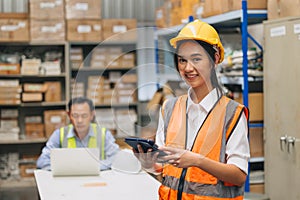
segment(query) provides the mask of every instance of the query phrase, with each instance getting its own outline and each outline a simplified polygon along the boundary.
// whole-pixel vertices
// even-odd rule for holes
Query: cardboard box
[[[83,59],[84,61],[83,55],[82,48],[76,48],[72,47],[70,50],[70,57],[71,67],[72,69],[76,69],[78,70],[81,66],[82,64],[83,66]]]
[[[17,79],[6,79],[8,80],[4,79],[0,79],[0,87],[9,87],[13,86],[11,87],[18,86],[19,86],[20,81]]]
[[[43,94],[41,93],[36,92],[32,93],[28,93],[24,92],[22,94],[22,102],[39,102],[43,101]]]
[[[44,130],[44,124],[42,123],[26,123],[25,126],[25,137],[30,139],[35,138],[43,138],[45,137]]]
[[[0,19],[0,42],[28,42],[29,40],[29,24],[27,19]]]
[[[22,87],[20,86],[0,86],[0,93],[6,93],[10,92],[11,93],[21,93],[22,91]]]
[[[166,12],[165,7],[159,7],[161,8],[157,8],[155,12],[155,21],[156,27],[161,28],[165,28],[167,27],[167,23]]]
[[[262,9],[267,9],[267,0],[247,0],[247,8],[250,9],[259,9],[257,10]],[[242,9],[242,1],[240,0],[231,0],[232,2],[232,6],[231,10],[237,10]]]
[[[10,118],[8,119],[14,118],[18,118],[19,114],[18,109],[12,109],[6,108],[8,109],[2,108],[4,109],[0,109],[0,115],[1,119]]]
[[[182,8],[179,6],[172,6],[170,13],[170,18],[169,22],[170,20],[169,26],[174,26],[183,24],[182,23]]]
[[[43,83],[45,84],[45,85],[47,89],[45,93],[45,101],[48,102],[57,102],[62,101],[61,90],[61,83],[58,81],[48,81]]]
[[[189,22],[189,17],[192,16],[193,16],[194,7],[198,2],[199,4],[200,0],[181,0],[181,13],[182,11],[181,17],[181,21],[182,23],[186,23]]]
[[[21,99],[21,97],[20,93],[0,93],[0,99],[5,99],[9,100],[10,99]]]
[[[36,170],[36,165],[34,164],[21,164],[19,165],[20,173],[21,177],[34,177],[34,170]]]
[[[25,120],[24,120],[26,124],[29,123],[42,123],[42,116],[38,115],[34,115],[32,116],[25,116]]]
[[[1,129],[5,129],[7,130],[12,129],[18,127],[19,127],[18,124],[18,120],[16,119],[1,119],[0,122],[0,127]]]
[[[29,12],[31,20],[32,19],[44,20],[57,19],[64,19],[64,1],[62,0],[30,0],[30,12]]]
[[[108,78],[109,82],[114,83],[115,83],[119,82],[122,76],[122,73],[119,71],[111,71],[110,73],[109,71]]]
[[[100,47],[96,48],[92,51],[91,61],[90,62],[90,67],[93,68],[102,68],[102,69],[106,68],[107,62],[107,58],[106,53],[107,49],[105,48],[98,48]]]
[[[88,76],[88,87],[91,88],[95,85],[98,85],[102,87],[103,86],[105,81],[105,77],[100,75],[98,76],[94,76],[90,75],[92,76]]]
[[[20,74],[20,64],[14,64],[4,63],[0,63],[0,74]]]
[[[300,1],[296,0],[268,0],[267,4],[268,14],[268,19],[274,19],[286,17],[299,16],[300,14]]]
[[[61,19],[45,20],[38,20],[32,19],[30,22],[30,37],[31,41],[40,41],[38,42],[53,41],[60,42],[65,41],[65,20]]]
[[[135,66],[135,54],[133,53],[126,53],[128,54],[124,54],[121,58],[121,67],[124,68],[131,68]]]
[[[101,0],[65,0],[66,19],[100,19],[101,17]]]
[[[41,65],[42,70],[42,74],[47,75],[45,76],[50,75],[60,75],[61,73],[61,65],[60,60],[55,60],[57,61],[48,61],[42,62],[42,67]]]
[[[46,91],[47,90],[47,86],[45,84],[37,83],[24,83],[23,86],[24,89],[22,90],[25,92],[40,92],[42,93]]]
[[[45,111],[44,112],[44,117],[45,131],[45,135],[47,138],[52,134],[54,130],[67,125],[67,114],[65,110],[47,110]]]
[[[22,59],[21,70],[21,74],[32,75],[38,75],[40,73],[41,59],[33,58],[31,59]]]
[[[264,155],[264,145],[263,132],[263,128],[257,127],[259,128],[249,128],[249,136],[250,152],[250,156],[253,157],[263,157]]]
[[[101,99],[102,101],[103,95],[103,91],[99,91],[93,90],[88,89],[87,92],[87,97],[91,99]]]
[[[230,0],[206,0],[204,1],[202,17],[207,17],[217,15],[230,11],[230,7],[231,3]]]
[[[102,41],[102,25],[101,20],[95,19],[93,20],[67,20],[67,40],[70,41]]]
[[[265,194],[264,187],[264,183],[260,183],[262,184],[250,184],[250,192],[253,193]]]
[[[14,99],[16,98],[12,99],[0,99],[0,105],[17,105],[21,104],[21,100],[19,99]]]
[[[121,79],[122,83],[137,83],[138,79],[138,76],[135,74],[124,74]]]
[[[249,93],[248,96],[248,101],[249,107],[248,105],[250,116],[250,120],[251,122],[258,121],[263,121],[264,117],[263,108],[263,93]],[[243,100],[242,93],[241,93],[234,99],[240,103],[243,103]]]
[[[137,39],[137,34],[136,30],[137,26],[137,20],[135,19],[104,19],[102,20],[103,28],[103,40],[122,41],[136,41]]]

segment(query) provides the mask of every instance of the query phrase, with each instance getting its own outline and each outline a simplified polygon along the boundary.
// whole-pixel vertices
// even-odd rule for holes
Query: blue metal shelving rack
[[[248,33],[248,17],[258,18],[266,18],[267,14],[264,15],[260,14],[248,14],[247,4],[247,0],[242,0],[242,18],[241,22],[242,40],[243,63],[243,103],[247,108],[249,103],[248,100],[248,92],[249,94],[248,85],[248,58],[247,54],[248,48],[248,38],[249,38],[262,50],[263,50],[261,45]],[[245,192],[249,192],[250,190],[250,184],[249,175],[248,175],[245,184]],[[256,127],[263,127],[263,124],[249,124],[249,128]],[[249,166],[248,174],[251,173],[250,172],[250,168]]]

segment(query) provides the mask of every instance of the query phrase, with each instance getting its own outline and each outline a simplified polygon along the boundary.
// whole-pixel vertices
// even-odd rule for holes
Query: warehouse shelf
[[[95,104],[95,107],[98,108],[111,108],[109,107],[115,108],[130,107],[134,107],[138,105],[138,103],[113,103],[113,102],[110,104]]]
[[[228,29],[240,27],[241,23],[243,19],[243,9],[239,10],[232,11],[222,14],[200,19],[201,20],[210,24],[214,26],[215,28],[220,29]],[[260,23],[264,20],[267,19],[267,10],[249,10],[247,11],[248,17],[248,25]],[[175,26],[172,27],[159,29],[156,31],[156,35],[159,36],[167,36],[173,34],[175,34],[185,25],[183,24]]]
[[[41,143],[45,143],[47,140],[47,138],[33,138],[35,139],[30,138],[32,139],[27,139],[11,140],[1,140],[0,138],[0,144],[30,144]]]
[[[223,28],[221,29],[228,28],[240,27],[242,21],[243,24],[243,16],[244,12],[243,9],[239,10],[232,11],[222,14],[215,16],[204,18],[202,20],[210,24],[211,24],[217,28]],[[260,23],[264,20],[267,19],[267,10],[247,10],[248,21],[248,25]]]
[[[44,40],[46,41],[29,41],[28,44],[32,46],[41,46],[39,45],[46,46],[63,46],[67,45],[67,41],[50,41]]]
[[[19,131],[18,135],[12,131],[11,136],[9,132],[1,139],[0,137],[0,151],[2,155],[18,154],[20,160],[27,156],[31,156],[35,157],[39,155],[47,140],[46,136],[42,135],[43,127],[44,125],[44,132],[49,129],[45,120],[45,113],[49,111],[55,111],[66,110],[68,98],[69,98],[69,75],[67,54],[68,46],[66,42],[49,42],[45,40],[41,42],[0,42],[0,49],[2,54],[19,55],[12,58],[19,59],[14,63],[21,64],[24,55],[26,59],[35,58],[40,58],[43,62],[47,52],[51,58],[47,60],[60,60],[60,69],[50,74],[40,74],[39,69],[28,73],[36,73],[34,74],[20,74],[22,67],[15,71],[1,72],[9,74],[0,74],[0,79],[4,81],[13,81],[17,82],[20,89],[16,95],[19,104],[9,104],[1,105],[1,111],[7,109],[15,110],[18,114],[10,120],[16,121]],[[35,183],[33,178],[15,177],[9,174],[8,177],[5,181],[3,176],[0,180],[0,187],[2,188],[6,187],[11,188],[22,187],[29,187],[34,186]],[[35,84],[49,84],[49,82],[54,82],[53,87],[49,90],[45,92],[41,90],[38,91],[39,97],[38,101],[33,99],[27,98],[27,102],[23,102],[23,95],[26,94],[24,85]],[[28,117],[38,117],[34,125],[28,122],[28,127],[26,121]],[[14,103],[14,101],[9,99],[4,103]],[[1,61],[5,63],[5,58]],[[18,74],[10,74],[11,73],[20,73]],[[30,64],[28,68],[31,69]],[[8,140],[3,140],[5,138]]]
[[[65,101],[61,101],[59,102],[30,102],[15,104],[0,104],[1,107],[62,107],[60,106],[64,107],[66,106],[66,102]]]
[[[64,73],[62,73],[58,75],[50,75],[52,74],[48,75],[30,75],[14,74],[1,74],[0,76],[1,80],[3,78],[19,78],[17,79],[26,78],[65,78],[66,74]]]
[[[264,157],[251,157],[250,159],[250,163],[263,162],[264,162],[265,158],[264,160]]]
[[[67,44],[67,41],[48,41],[44,40],[46,41],[2,41],[0,42],[2,45],[19,46],[27,46],[25,45],[30,46],[63,46]]]
[[[250,126],[248,127],[253,128],[263,128],[264,124],[263,126],[263,123],[256,123],[254,122],[248,125]]]
[[[65,101],[62,101],[58,102],[31,102],[21,103],[21,107],[55,107],[66,106],[66,102]]]
[[[69,65],[71,85],[70,97],[81,95],[85,95],[95,101],[96,114],[98,112],[97,120],[104,120],[106,116],[101,116],[101,111],[110,109],[117,112],[118,110],[122,111],[126,110],[129,115],[131,109],[138,115],[139,111],[139,104],[136,95],[138,89],[137,82],[137,77],[132,80],[127,79],[127,81],[122,82],[124,76],[129,74],[138,76],[136,68],[137,64],[137,41],[118,40],[118,41],[108,39],[100,42],[80,41],[70,41],[68,47]],[[111,121],[108,126],[112,126],[111,131],[116,132],[115,138],[118,138],[122,133],[118,133],[119,129],[111,125],[119,123],[116,121]],[[122,64],[123,55],[131,54],[132,58],[126,64]],[[107,52],[112,48],[112,55],[99,53],[101,51],[95,51],[96,48],[102,48]],[[140,124],[140,117],[137,116],[137,121],[135,122],[128,121],[128,126],[132,128],[136,123]],[[98,63],[96,62],[102,63],[103,66],[93,67],[93,63]],[[125,88],[118,87],[119,83],[125,84]],[[122,96],[121,90],[126,90],[127,88],[126,94]],[[134,129],[129,129],[134,131],[136,136],[139,133]],[[95,81],[94,84],[90,84],[90,80]],[[98,94],[100,87],[102,91],[100,95]],[[104,82],[100,82],[100,77],[103,78]],[[94,59],[95,53],[98,59]],[[113,98],[113,101],[109,100]]]
[[[134,67],[122,68],[104,68],[106,69],[99,68],[83,67],[82,67],[78,69],[72,69],[72,72],[100,72],[109,71],[107,70],[112,71],[128,71],[132,69],[134,69]]]
[[[69,41],[68,43],[71,45],[114,45],[118,46],[123,45],[136,45],[137,41],[117,41],[111,40],[107,39],[109,40],[97,41]]]
[[[34,178],[35,177],[28,177],[24,178],[20,178],[13,180],[8,180],[0,181],[0,188],[4,189],[7,188],[21,188],[32,187],[36,187],[36,182]]]
[[[13,13],[9,12],[11,13],[6,13],[0,12],[0,19],[27,19],[29,15],[27,14],[29,13]]]
[[[1,108],[5,108],[3,107],[8,108],[13,108],[18,107],[22,104],[20,103],[17,103],[13,104],[0,104]]]

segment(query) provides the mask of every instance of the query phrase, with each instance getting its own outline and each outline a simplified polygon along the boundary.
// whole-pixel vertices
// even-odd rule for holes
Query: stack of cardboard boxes
[[[25,42],[29,41],[29,22],[26,14],[20,15],[15,15],[11,14],[13,15],[5,15],[1,16],[0,23],[0,42]]]
[[[49,0],[45,1],[39,0],[29,0],[29,13],[10,13],[1,15],[0,24],[0,42],[27,42],[29,41],[42,43],[72,41],[96,41],[100,42],[104,40],[115,40],[119,41],[124,39],[127,41],[136,41],[136,30],[137,24],[136,19],[101,19],[101,0]]]
[[[45,137],[48,138],[49,138],[55,129],[62,127],[68,124],[69,123],[66,111],[64,110],[46,110],[45,112],[44,110],[44,115],[45,133]]]
[[[111,130],[112,134],[117,138],[122,138],[131,136],[135,136],[136,130],[137,114],[135,110],[133,109],[129,109],[115,108],[113,109],[96,109],[96,121],[103,126]]]
[[[192,16],[195,18],[204,18],[225,13],[227,12],[241,9],[241,0],[167,0],[162,7],[156,10],[156,26],[163,28],[177,25],[188,22],[188,16]],[[247,8],[257,10],[268,10],[268,19],[273,19],[286,17],[293,16],[299,16],[300,12],[299,8],[300,4],[299,0],[247,0]]]
[[[268,19],[274,19],[288,17],[295,16],[299,16],[300,14],[300,1],[296,0],[268,0]]]
[[[101,1],[97,0],[87,0],[83,1],[79,0],[66,0],[65,3],[66,3],[65,8],[66,12],[67,28],[67,41],[102,41],[102,35],[101,12]]]
[[[65,31],[64,8],[64,0],[56,0],[46,1],[34,0],[30,0],[30,9],[29,13],[30,19],[30,40],[34,42],[46,42],[57,41],[55,42],[65,41]]]
[[[18,117],[19,113],[17,109],[1,109],[0,112],[0,140],[18,140],[19,138],[19,134],[20,130],[18,121]]]
[[[17,105],[21,103],[21,98],[22,88],[20,84],[18,79],[12,79],[8,80],[4,79],[1,79],[0,82],[0,104],[5,105]]]
[[[156,14],[156,23],[157,27],[163,28],[182,24],[183,23],[187,23],[189,20],[190,15],[194,18],[204,18],[225,13],[230,11],[237,10],[241,9],[241,0],[167,0],[162,7],[157,9]],[[267,0],[248,0],[248,9],[267,9]]]

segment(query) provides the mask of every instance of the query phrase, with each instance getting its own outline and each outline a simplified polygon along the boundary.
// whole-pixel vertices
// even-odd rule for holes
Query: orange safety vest
[[[161,200],[169,200],[182,199],[186,200],[191,199],[206,200],[217,199],[227,200],[232,199],[239,200],[243,199],[244,190],[243,186],[241,187],[221,181],[212,175],[196,167],[182,168],[177,168],[172,165],[166,164],[163,169],[163,179],[162,184],[159,189],[159,195]],[[219,162],[225,163],[225,152],[226,144],[238,121],[244,111],[248,120],[248,109],[244,106],[224,96],[222,96],[209,113],[200,128],[194,142],[191,151],[205,156],[206,157]],[[163,110],[163,115],[166,111],[169,112],[172,108],[172,112],[169,116],[166,137],[165,145],[180,148],[186,148],[186,109],[187,95],[183,95],[178,98],[173,108],[166,104]]]

